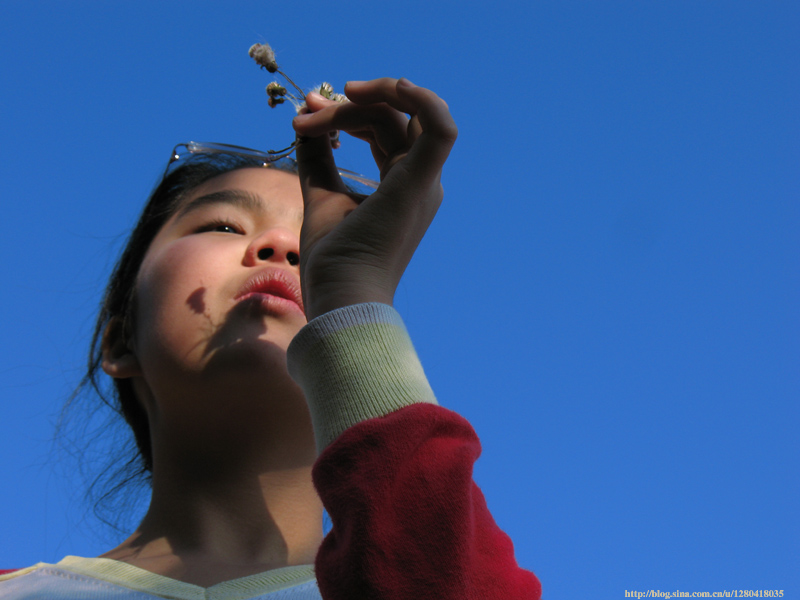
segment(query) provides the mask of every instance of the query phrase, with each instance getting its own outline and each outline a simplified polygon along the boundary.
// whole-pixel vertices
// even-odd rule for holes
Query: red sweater
[[[480,454],[480,443],[470,424],[457,414],[433,404],[414,404],[383,417],[370,419],[348,429],[322,453],[314,469],[314,482],[334,524],[324,541],[316,559],[317,582],[325,600],[379,599],[384,600],[432,599],[441,600],[533,600],[541,598],[540,582],[531,572],[521,569],[515,561],[512,542],[497,526],[487,508],[484,497],[472,479],[473,464]]]

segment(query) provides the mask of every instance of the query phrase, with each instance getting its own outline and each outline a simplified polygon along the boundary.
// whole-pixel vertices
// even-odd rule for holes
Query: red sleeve
[[[451,600],[539,600],[542,587],[534,574],[517,566],[510,538],[496,525],[472,476],[473,465],[480,453],[480,443],[470,424],[457,414],[434,404],[415,404],[378,418],[369,419],[345,430],[320,456],[314,468],[314,482],[334,525],[322,544],[316,560],[316,576],[324,600]]]

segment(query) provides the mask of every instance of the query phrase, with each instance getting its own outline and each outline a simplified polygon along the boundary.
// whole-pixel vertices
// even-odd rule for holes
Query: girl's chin
[[[261,378],[265,372],[273,373],[279,371],[288,373],[286,357],[288,347],[300,328],[285,324],[271,324],[267,330],[240,331],[239,335],[215,337],[193,361],[200,369],[190,369],[211,373],[221,368],[231,370],[242,377],[245,371]]]
[[[197,373],[212,372],[222,366],[240,373],[243,369],[263,371],[286,370],[286,352],[293,339],[306,323],[304,315],[296,313],[278,318],[261,316],[255,319],[239,312],[229,313],[223,324],[210,334],[203,332],[189,338],[184,336],[171,337],[164,326],[158,343],[150,346],[151,366],[162,371],[169,365],[185,373]],[[190,327],[182,327],[184,332]]]
[[[307,322],[305,314],[297,308],[274,314],[261,311],[258,304],[249,302],[237,305],[236,309],[228,313],[223,322],[210,337],[206,345],[208,350],[240,344],[244,342],[257,342],[277,344],[286,348],[293,338]]]

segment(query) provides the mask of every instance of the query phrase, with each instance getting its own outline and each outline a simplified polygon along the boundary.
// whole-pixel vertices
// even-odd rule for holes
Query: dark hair
[[[132,432],[135,443],[134,451],[122,463],[117,456],[95,480],[90,489],[90,495],[95,497],[95,515],[112,526],[117,517],[105,518],[104,512],[112,513],[114,504],[109,498],[137,480],[149,482],[153,467],[153,460],[148,419],[144,408],[138,400],[129,379],[113,379],[113,386],[108,385],[101,368],[103,353],[103,337],[109,325],[122,327],[122,334],[126,340],[133,334],[135,304],[135,283],[142,262],[153,240],[167,220],[174,214],[182,201],[191,191],[212,178],[231,171],[249,167],[263,167],[263,162],[246,156],[220,153],[191,155],[166,174],[152,192],[114,268],[104,293],[94,328],[89,351],[87,371],[65,409],[69,409],[74,399],[89,386],[114,415],[123,417]],[[294,161],[280,161],[270,166],[280,170],[297,173]],[[108,488],[97,493],[96,487]],[[107,512],[103,506],[112,507]]]

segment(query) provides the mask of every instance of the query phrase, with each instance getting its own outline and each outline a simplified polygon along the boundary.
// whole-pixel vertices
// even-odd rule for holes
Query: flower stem
[[[287,76],[284,72],[279,69],[276,71],[285,78],[298,92],[301,96],[304,102],[306,99],[305,95],[301,88],[298,87],[292,80],[292,79]]]

